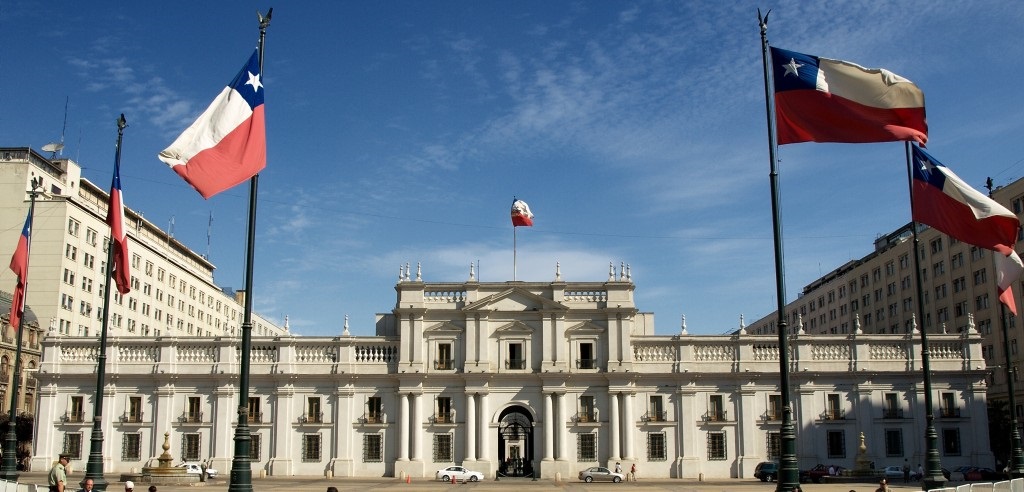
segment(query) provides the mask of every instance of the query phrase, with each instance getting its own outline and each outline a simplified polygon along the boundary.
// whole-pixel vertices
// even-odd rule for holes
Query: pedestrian
[[[614,472],[617,473],[622,473],[621,463],[620,462],[616,462],[614,469]]]
[[[910,468],[905,459],[905,463],[902,470],[903,471],[904,483],[909,483],[910,481]]]
[[[338,492],[338,490],[337,488],[333,486],[328,486],[326,492]]]
[[[148,492],[157,492],[157,487],[154,485],[150,485],[148,489]]]
[[[59,456],[58,461],[51,469],[48,476],[48,488],[49,492],[65,492],[65,488],[67,480],[66,467],[69,463],[70,455],[61,453]]]
[[[86,478],[83,483],[83,487],[80,492],[90,492],[94,490],[94,480],[91,478]]]
[[[919,464],[917,470],[918,480],[924,479],[923,478],[923,472],[924,474],[923,468],[921,464]]]
[[[134,486],[134,482],[129,480],[125,482],[124,488],[125,492],[133,492]]]
[[[892,489],[888,488],[887,482],[884,478],[882,479],[881,479],[879,483],[879,487],[874,491],[876,492],[890,492],[891,490]]]
[[[637,468],[635,463],[633,463],[630,470],[630,474],[631,480],[635,482],[637,480],[636,477],[636,472]]]

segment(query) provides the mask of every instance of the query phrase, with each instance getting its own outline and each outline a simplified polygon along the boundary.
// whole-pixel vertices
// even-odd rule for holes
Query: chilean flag
[[[999,299],[1016,315],[1016,307],[1011,287],[1024,271],[1024,265],[1014,249],[1020,223],[1016,215],[998,203],[969,186],[948,168],[944,166],[914,144],[912,152],[913,158],[913,178],[912,199],[913,219],[928,225],[968,244],[996,251],[996,270]]]
[[[112,276],[118,290],[122,294],[127,294],[130,290],[130,270],[129,263],[128,242],[124,225],[124,218],[123,199],[119,174],[119,163],[115,161],[115,165],[110,194],[110,201],[106,220],[111,230],[111,242],[110,246],[113,250]]]
[[[10,268],[14,273],[17,278],[16,286],[12,302],[9,318],[9,325],[15,330],[19,329],[24,310],[25,292],[27,281],[29,252],[32,223],[32,213],[30,209],[29,215],[26,218],[22,233],[10,264]]]
[[[511,209],[511,220],[514,227],[524,226],[528,227],[533,226],[533,218],[534,216],[530,210],[528,205],[523,200],[514,199]]]
[[[922,145],[928,141],[923,92],[912,82],[885,69],[869,69],[850,62],[818,57],[773,47],[771,51],[775,104],[776,131],[779,145],[809,141],[857,143],[894,141],[914,141]]]
[[[233,80],[217,97],[192,125],[185,130],[170,146],[159,154],[158,158],[168,165],[207,199],[216,194],[243,182],[259,173],[266,166],[266,147],[264,109],[264,94],[259,62],[258,51],[254,51],[247,63]]]

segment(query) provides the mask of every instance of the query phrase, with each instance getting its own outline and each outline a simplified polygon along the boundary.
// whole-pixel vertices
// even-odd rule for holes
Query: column
[[[477,459],[476,444],[476,407],[475,402],[476,394],[466,394],[466,417],[465,421],[466,445],[466,460],[474,461]]]
[[[635,426],[635,422],[633,416],[633,394],[627,393],[623,395],[624,400],[623,405],[624,409],[623,414],[624,425],[622,426],[623,430],[623,448],[624,458],[630,460],[634,460],[635,458],[633,447],[633,433]]]
[[[609,419],[610,455],[609,461],[615,461],[620,459],[620,448],[619,403],[619,393],[611,393],[609,399],[610,415]]]
[[[480,395],[480,426],[479,439],[480,449],[478,449],[478,460],[483,461],[491,461],[490,436],[490,429],[489,424],[490,420],[489,407],[489,395],[485,393]]]
[[[400,414],[399,418],[398,449],[399,447],[398,461],[408,461],[409,418],[408,398],[406,394],[399,393]]]
[[[552,399],[554,395],[550,393],[543,393],[544,442],[544,448],[543,461],[551,461],[553,457],[553,440],[555,429],[552,408]]]
[[[412,446],[411,459],[414,461],[421,461],[421,453],[423,446],[424,435],[422,425],[423,393],[419,393],[414,395],[413,417],[410,423],[410,437],[412,441],[411,446]]]
[[[557,399],[557,417],[556,417],[558,433],[557,440],[557,460],[567,460],[566,449],[566,442],[568,438],[567,429],[565,423],[567,420],[566,409],[566,393],[558,393],[554,395]]]

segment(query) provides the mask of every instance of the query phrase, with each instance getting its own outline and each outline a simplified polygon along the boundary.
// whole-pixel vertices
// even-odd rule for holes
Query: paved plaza
[[[637,482],[609,483],[585,483],[574,480],[558,482],[552,480],[506,479],[453,485],[423,478],[412,479],[410,483],[391,477],[371,478],[276,477],[264,478],[253,477],[253,488],[255,492],[270,491],[325,492],[328,486],[334,486],[340,491],[442,491],[446,490],[472,492],[499,491],[562,490],[578,492],[624,490],[691,492],[771,492],[775,490],[775,483],[763,483],[754,479],[719,480],[703,482],[676,479],[648,480],[641,479]],[[874,483],[847,483],[843,484],[802,484],[803,491],[840,492],[873,492],[878,485]],[[174,486],[168,485],[159,486],[159,492],[224,492],[228,490],[227,479],[220,478],[203,484]],[[46,474],[39,472],[22,473],[20,482],[25,483],[46,484]],[[900,491],[922,490],[918,484],[892,483],[889,488]],[[83,477],[82,473],[76,471],[70,478],[74,487],[69,490],[78,490],[77,484]],[[111,482],[107,492],[120,492],[124,491],[122,482]],[[134,492],[146,492],[148,485],[137,483]]]

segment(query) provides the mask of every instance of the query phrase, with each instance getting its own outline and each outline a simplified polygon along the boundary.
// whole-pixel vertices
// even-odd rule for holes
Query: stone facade
[[[376,336],[349,336],[347,328],[339,337],[255,337],[252,344],[249,419],[254,438],[253,471],[273,475],[396,476],[433,477],[435,470],[457,463],[491,476],[537,472],[544,478],[574,477],[581,468],[636,463],[641,477],[706,478],[751,477],[756,463],[776,457],[781,416],[778,338],[764,335],[692,336],[683,325],[676,335],[655,335],[653,314],[637,311],[628,270],[601,282],[476,282],[426,283],[405,268],[396,286],[397,300],[391,313],[377,315]],[[791,337],[790,373],[800,468],[822,463],[853,467],[860,432],[866,435],[869,457],[879,467],[923,462],[925,414],[919,335],[850,334]],[[105,470],[122,473],[155,463],[165,432],[170,432],[171,452],[180,459],[206,460],[223,472],[230,471],[238,403],[239,339],[234,337],[192,338],[111,337],[103,413]],[[960,334],[930,336],[936,422],[943,466],[993,465],[987,429],[985,368],[978,332],[969,329]],[[39,371],[39,413],[33,467],[42,470],[61,451],[86,460],[91,423],[62,419],[75,404],[91,417],[98,346],[94,338],[71,337],[52,332],[43,341],[43,358]]]

